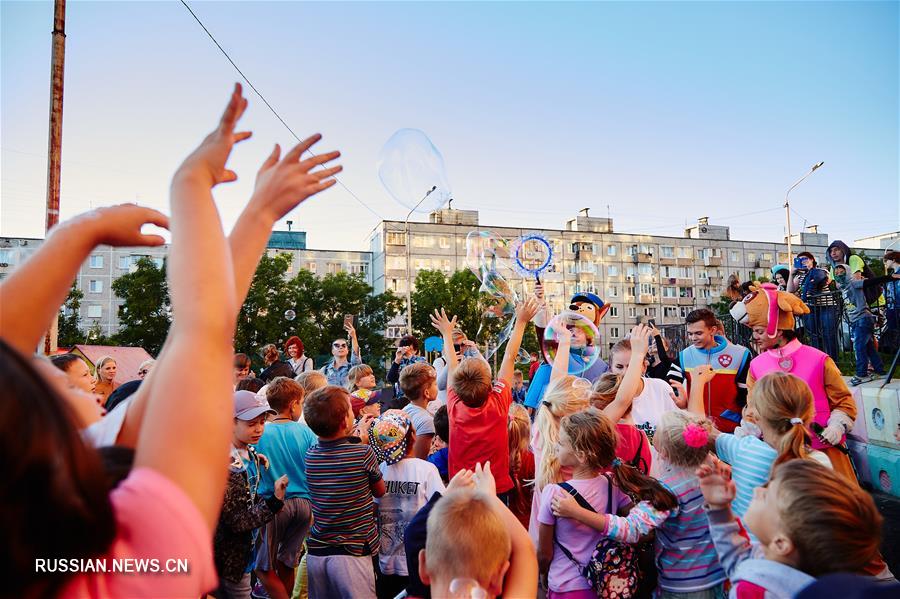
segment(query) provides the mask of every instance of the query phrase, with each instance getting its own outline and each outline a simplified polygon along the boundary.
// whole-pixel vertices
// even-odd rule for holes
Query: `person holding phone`
[[[426,362],[425,358],[419,355],[419,341],[414,335],[404,335],[398,343],[394,358],[387,375],[387,381],[395,386],[395,398],[401,406],[407,404],[402,390],[399,385],[400,372],[408,365],[420,362]]]
[[[320,371],[326,376],[329,385],[346,387],[349,372],[352,367],[362,363],[360,355],[360,350],[356,331],[352,323],[352,316],[349,322],[345,315],[344,328],[348,332],[347,338],[337,338],[332,343],[332,353],[333,357]]]

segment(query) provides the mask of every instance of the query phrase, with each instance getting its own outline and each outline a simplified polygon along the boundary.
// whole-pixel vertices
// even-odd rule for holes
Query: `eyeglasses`
[[[146,375],[149,371],[145,369],[137,371],[139,372],[137,373],[142,376]]]
[[[346,348],[348,344],[344,343],[339,343],[335,342],[337,343],[333,343],[333,347],[336,348]]]

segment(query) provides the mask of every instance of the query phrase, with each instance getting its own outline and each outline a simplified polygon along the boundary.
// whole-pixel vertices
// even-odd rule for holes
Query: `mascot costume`
[[[603,317],[611,307],[598,296],[592,293],[576,293],[571,299],[569,309],[565,314],[579,314],[585,317],[598,327]],[[569,374],[587,379],[592,383],[609,369],[608,365],[602,358],[598,358],[592,365],[586,367],[578,352],[579,347],[573,342],[570,355]],[[529,385],[524,405],[535,410],[540,404],[543,398],[546,386],[549,381],[552,365],[545,362],[538,367]],[[544,348],[544,331],[549,321],[546,309],[542,309],[534,319],[538,339],[541,344],[542,355],[546,355]],[[589,337],[586,341],[588,345],[599,346],[600,338],[590,339]]]
[[[747,382],[750,394],[756,381],[770,372],[787,372],[804,380],[812,391],[814,403],[813,429],[808,432],[813,448],[824,452],[829,458],[835,471],[856,483],[856,477],[848,456],[842,449],[846,449],[845,435],[853,426],[857,413],[856,404],[834,361],[825,353],[801,343],[794,334],[795,318],[809,313],[809,309],[796,295],[778,290],[775,285],[764,283],[750,286],[750,294],[731,308],[731,315],[739,322],[747,326],[765,328],[765,338],[760,341],[761,348],[768,348],[751,361]]]

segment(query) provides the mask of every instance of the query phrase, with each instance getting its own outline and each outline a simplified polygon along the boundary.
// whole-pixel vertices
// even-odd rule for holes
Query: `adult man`
[[[356,332],[352,324],[345,322],[344,327],[348,334],[349,340],[341,338],[335,339],[332,344],[332,351],[333,359],[320,370],[326,376],[329,385],[345,387],[347,383],[347,379],[350,368],[361,363],[360,350]]]
[[[684,374],[686,385],[689,391],[692,372],[701,365],[709,365],[716,371],[716,375],[706,389],[705,407],[706,413],[714,422],[717,429],[724,432],[732,432],[740,424],[742,408],[746,405],[747,391],[747,376],[751,355],[747,348],[731,343],[723,336],[718,334],[717,318],[713,312],[705,308],[692,311],[686,317],[687,335],[691,344],[678,354],[678,365]],[[680,382],[677,376],[673,376],[669,379]]]

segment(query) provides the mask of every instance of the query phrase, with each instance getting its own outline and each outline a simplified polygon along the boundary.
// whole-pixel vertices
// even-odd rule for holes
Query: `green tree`
[[[135,270],[116,279],[112,284],[112,291],[125,302],[119,307],[118,314],[120,325],[119,331],[112,337],[115,344],[142,347],[154,355],[158,354],[166,338],[171,322],[171,313],[165,263],[159,269],[151,259],[143,257],[136,264]]]
[[[84,293],[78,288],[76,283],[73,284],[62,307],[58,322],[58,345],[61,347],[71,347],[77,344],[85,343],[86,335],[78,326],[80,321],[79,312]]]
[[[413,331],[423,338],[436,334],[429,317],[436,309],[444,308],[448,314],[457,316],[460,327],[470,339],[475,339],[481,324],[482,302],[479,291],[480,283],[475,275],[468,270],[457,271],[448,278],[441,271],[431,270],[423,270],[418,273],[415,283],[415,290],[411,295]]]
[[[244,352],[253,357],[257,367],[260,363],[260,350],[266,343],[275,343],[279,345],[287,338],[289,325],[294,324],[285,320],[285,311],[292,306],[290,288],[286,276],[291,264],[291,256],[286,254],[277,254],[273,256],[263,255],[256,270],[245,300],[238,315],[235,338],[235,350]],[[298,319],[304,313],[298,312]]]
[[[103,334],[101,326],[96,320],[85,334],[85,343],[93,345],[117,345],[117,343],[114,339]]]

